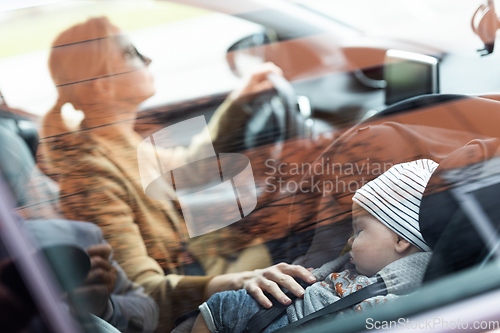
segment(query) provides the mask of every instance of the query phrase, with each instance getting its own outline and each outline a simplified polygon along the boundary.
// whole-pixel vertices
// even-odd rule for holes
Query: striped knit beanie
[[[399,164],[392,167],[380,176],[366,184],[355,192],[353,200],[355,202],[377,219],[396,233],[423,251],[432,251],[424,240],[419,227],[419,212],[421,200],[425,189],[432,174],[438,166],[437,162],[427,159],[422,159],[414,161]]]

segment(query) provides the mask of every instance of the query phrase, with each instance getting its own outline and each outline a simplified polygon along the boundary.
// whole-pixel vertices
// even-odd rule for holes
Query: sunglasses
[[[130,45],[124,53],[124,58],[127,59],[133,59],[131,58],[137,57],[145,64],[149,63],[148,62],[144,56],[139,52],[135,46],[131,45]]]
[[[126,59],[130,59],[136,57],[138,57],[142,62],[147,63],[149,63],[148,62],[144,56],[136,49],[136,47],[131,44],[127,47],[127,48],[124,53],[124,58]],[[57,45],[52,47],[53,49],[58,48],[65,47],[77,44],[92,42],[109,38],[122,38],[121,34],[114,36],[109,36],[92,39],[70,43],[59,45]]]
[[[131,59],[137,57],[145,64],[147,65],[150,61],[139,52],[133,44],[129,44],[124,51],[123,56],[126,59]],[[126,72],[113,74],[101,76],[84,80],[57,85],[56,87],[59,87],[96,80],[102,78],[110,77],[112,76],[130,73],[134,71],[128,71]],[[82,41],[60,45],[54,46],[51,48],[57,48],[64,47],[72,45],[100,40],[107,38],[121,38],[121,36],[111,36],[98,38]]]

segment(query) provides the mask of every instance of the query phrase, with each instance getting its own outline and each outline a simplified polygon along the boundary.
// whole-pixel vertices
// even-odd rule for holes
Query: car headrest
[[[23,111],[11,108],[4,105],[0,105],[0,122],[6,123],[16,134],[24,140],[27,146],[32,154],[33,158],[36,160],[39,138],[38,132],[34,123],[33,116]]]
[[[35,161],[32,152],[28,147],[24,139],[18,134],[16,121],[12,119],[0,118],[0,171],[6,181],[12,192],[18,199],[22,197],[25,190],[25,187],[29,180],[32,171],[35,165]]]
[[[496,139],[488,140],[475,140],[444,158],[434,173],[424,193],[420,208],[419,220],[420,230],[427,243],[434,251],[423,281],[430,281],[445,275],[465,269],[483,261],[489,255],[490,249],[485,238],[485,230],[489,230],[496,234],[500,221],[500,179],[496,180],[494,172],[500,169],[494,165],[500,165],[500,159],[498,155],[500,144],[500,140]],[[487,229],[482,228],[478,223],[477,210],[487,218]]]

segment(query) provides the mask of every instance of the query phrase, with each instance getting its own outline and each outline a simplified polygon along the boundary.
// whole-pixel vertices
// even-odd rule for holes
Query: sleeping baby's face
[[[379,271],[387,265],[400,258],[400,256],[396,249],[400,237],[365,210],[355,203],[353,203],[353,219],[352,223],[353,225],[354,235],[349,239],[348,243],[352,249],[350,252],[351,258],[351,262],[356,266],[356,270],[361,274],[367,276],[373,276]]]

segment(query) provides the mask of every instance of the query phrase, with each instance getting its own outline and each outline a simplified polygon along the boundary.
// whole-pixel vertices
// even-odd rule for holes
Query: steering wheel
[[[290,82],[283,77],[275,74],[269,74],[268,79],[274,84],[274,89],[263,93],[258,96],[251,102],[245,106],[251,110],[253,115],[247,124],[244,134],[244,148],[247,149],[282,141],[302,136],[309,132],[305,117],[299,112],[297,104],[297,97],[294,89]]]

